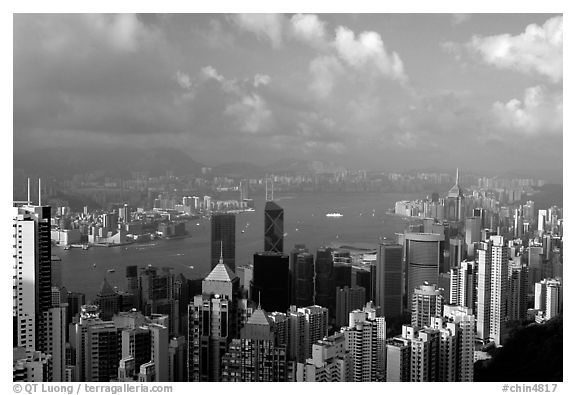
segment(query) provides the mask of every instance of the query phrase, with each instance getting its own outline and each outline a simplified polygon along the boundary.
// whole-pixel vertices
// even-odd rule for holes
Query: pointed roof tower
[[[104,279],[101,285],[100,290],[97,295],[98,297],[115,296],[117,295],[117,293],[114,289],[108,282],[106,277],[104,277]]]
[[[459,170],[457,167],[456,172],[456,177],[455,184],[449,191],[447,197],[451,197],[455,198],[460,197],[464,197],[463,192],[459,185]]]

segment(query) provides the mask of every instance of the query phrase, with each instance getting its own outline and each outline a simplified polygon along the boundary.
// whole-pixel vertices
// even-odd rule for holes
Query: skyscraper
[[[362,287],[355,286],[351,288],[347,286],[343,287],[338,287],[336,291],[336,301],[335,324],[337,328],[344,326],[348,323],[349,313],[354,310],[362,308],[366,304],[365,295],[365,289]]]
[[[415,328],[422,328],[430,325],[430,319],[436,316],[440,316],[442,314],[443,298],[441,292],[437,287],[436,284],[430,284],[426,283],[415,289],[412,298],[412,306],[411,325]]]
[[[300,252],[294,255],[295,261],[293,265],[293,270],[292,277],[294,293],[293,301],[292,303],[299,307],[309,306],[314,304],[314,255],[308,252]]]
[[[333,266],[332,249],[328,248],[321,248],[317,250],[315,266],[314,288],[315,290],[315,304],[328,308],[331,316],[334,316],[335,302],[335,283],[333,273]]]
[[[188,381],[204,382],[221,381],[221,359],[232,339],[237,337],[239,331],[238,312],[239,278],[221,261],[202,282],[202,295],[196,295],[188,307],[188,337],[189,341],[188,352]]]
[[[445,210],[446,218],[450,221],[462,221],[464,214],[464,195],[462,190],[459,184],[459,174],[457,168],[456,175],[456,179],[455,184],[449,191],[445,201]]]
[[[47,323],[46,315],[52,306],[51,293],[51,255],[50,214],[51,208],[47,206],[40,206],[25,205],[13,208],[14,265],[13,284],[14,291],[13,303],[14,347],[24,347],[27,352],[39,351],[44,353],[48,352]]]
[[[284,223],[284,210],[276,203],[272,201],[267,201],[265,205],[264,235],[264,252],[274,252],[283,253]]]
[[[528,291],[528,267],[520,262],[518,258],[516,262],[511,262],[508,268],[508,281],[507,314],[509,320],[517,320],[521,321],[526,320]]]
[[[380,244],[379,246],[376,264],[376,285],[375,289],[376,297],[375,303],[380,307],[382,316],[389,317],[401,315],[402,309],[402,245]]]
[[[253,268],[252,297],[255,303],[259,303],[264,310],[269,311],[286,311],[290,305],[290,300],[289,257],[281,253],[273,252],[254,253],[253,260]]]
[[[258,308],[248,319],[241,331],[240,337],[232,340],[222,360],[222,380],[229,382],[276,382],[287,381],[289,370],[285,345],[279,345],[276,331],[273,322],[262,309]]]
[[[385,357],[386,323],[384,317],[377,317],[375,309],[369,304],[361,310],[355,310],[349,313],[349,324],[339,330],[345,334],[346,344],[346,348],[350,353],[352,368],[352,380],[356,382],[371,382],[383,379],[385,372]]]
[[[217,213],[212,215],[211,220],[211,268],[213,269],[219,262],[220,257],[222,252],[223,262],[233,271],[235,271],[235,216],[234,214]]]
[[[506,310],[508,287],[508,268],[509,248],[504,244],[504,240],[502,236],[491,236],[490,241],[492,242],[491,265],[491,278],[490,301],[490,339],[498,346],[502,344],[502,326],[507,319]]]
[[[405,240],[405,253],[407,269],[407,273],[406,277],[407,287],[406,292],[407,298],[406,302],[408,307],[411,303],[414,289],[425,282],[432,284],[438,284],[438,278],[440,267],[442,267],[444,259],[444,236],[439,234],[419,233],[407,233]]]

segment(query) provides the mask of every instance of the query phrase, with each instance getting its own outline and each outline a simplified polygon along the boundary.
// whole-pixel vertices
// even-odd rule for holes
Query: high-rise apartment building
[[[233,271],[235,271],[235,250],[236,230],[235,226],[236,218],[234,214],[224,213],[214,213],[211,218],[211,268],[213,268],[219,263],[220,257],[222,254],[223,262]]]
[[[38,206],[27,205],[13,208],[13,255],[14,259],[13,288],[13,307],[14,347],[23,347],[29,352],[38,351],[47,353],[48,349],[47,326],[46,315],[52,306],[51,283],[51,255],[50,214],[51,208],[47,206]]]
[[[430,325],[431,318],[442,315],[442,308],[444,301],[441,290],[437,288],[436,284],[428,284],[427,282],[415,289],[412,298],[412,303],[411,326],[417,328],[422,328]]]
[[[528,292],[528,268],[526,264],[521,263],[519,257],[517,257],[518,259],[510,262],[508,269],[508,284],[507,307],[507,316],[509,320],[521,321],[526,320]]]
[[[341,328],[340,332],[344,333],[346,341],[346,348],[350,353],[352,368],[352,381],[359,382],[370,382],[383,380],[385,374],[386,324],[384,317],[376,317],[376,310],[372,305],[368,304],[363,310],[355,310],[350,313],[348,326]]]
[[[560,314],[562,310],[562,282],[558,279],[546,279],[534,284],[535,294],[535,310],[537,311],[536,322],[541,323],[546,321]]]
[[[502,332],[504,323],[508,318],[506,312],[508,289],[508,269],[509,249],[505,244],[502,236],[491,236],[490,241],[492,242],[491,255],[491,274],[490,303],[490,339],[498,346],[502,344]]]
[[[337,333],[324,339],[316,341],[312,346],[312,357],[307,359],[305,363],[298,363],[296,373],[296,381],[301,382],[347,382],[352,381],[352,376],[350,352],[346,349],[345,342],[345,335],[342,333]]]
[[[403,247],[400,245],[386,244],[379,244],[376,265],[375,303],[380,309],[382,316],[389,317],[399,316],[402,312],[402,259]]]
[[[450,294],[448,303],[456,305],[466,306],[475,310],[476,308],[476,295],[477,265],[475,260],[467,260],[460,262],[459,266],[450,270]]]
[[[284,210],[276,203],[272,201],[267,201],[265,205],[264,236],[264,252],[270,252],[283,253],[284,223]]]

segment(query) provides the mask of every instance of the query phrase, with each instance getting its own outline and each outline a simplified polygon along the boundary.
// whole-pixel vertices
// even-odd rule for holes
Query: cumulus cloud
[[[253,33],[260,39],[265,39],[270,41],[273,47],[277,48],[281,46],[283,42],[283,34],[285,18],[282,14],[238,14],[231,17],[232,19],[240,28]]]
[[[480,55],[485,62],[498,68],[518,70],[525,73],[537,73],[544,76],[557,83],[563,79],[563,16],[558,16],[549,19],[541,26],[534,24],[528,25],[523,33],[515,36],[508,34],[497,35],[485,37],[475,35],[470,42],[466,45],[469,50]]]
[[[257,87],[261,85],[268,85],[271,81],[271,79],[269,75],[257,73],[254,77],[254,81],[253,83],[254,87]]]
[[[312,75],[312,81],[310,85],[310,90],[314,92],[318,97],[323,98],[329,97],[333,90],[337,80],[344,72],[344,68],[340,61],[335,56],[322,56],[314,59],[310,64],[309,68]]]
[[[403,62],[395,51],[388,54],[381,37],[378,33],[371,31],[364,32],[355,37],[355,32],[345,27],[341,26],[336,29],[336,36],[333,44],[339,56],[350,66],[358,70],[364,70],[368,68],[373,68],[383,75],[396,80],[403,81],[407,78],[404,72]]]
[[[562,95],[558,93],[552,93],[542,86],[536,86],[526,89],[522,99],[512,99],[507,102],[495,102],[492,108],[492,114],[494,115],[497,125],[506,130],[511,130],[526,134],[553,133],[562,134],[562,116],[563,110]]]
[[[326,23],[318,18],[318,16],[314,14],[296,14],[290,20],[292,34],[295,38],[308,44],[317,46],[325,44],[326,36],[325,27]]]
[[[269,126],[272,119],[272,114],[265,101],[257,94],[245,95],[240,101],[228,106],[225,111],[225,115],[230,115],[236,118],[241,130],[250,133],[256,133],[265,131],[265,128]]]
[[[187,74],[178,70],[175,77],[176,81],[181,88],[186,89],[190,89],[192,86],[192,82],[190,76]]]

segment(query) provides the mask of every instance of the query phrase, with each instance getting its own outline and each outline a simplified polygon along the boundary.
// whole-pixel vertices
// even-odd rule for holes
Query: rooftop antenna
[[[38,183],[38,205],[41,206],[41,178],[39,178]]]
[[[456,185],[460,184],[459,183],[459,170],[457,167],[456,174]]]
[[[261,293],[259,290],[258,295],[258,309],[261,310]]]
[[[28,203],[26,204],[30,205],[30,200],[31,202],[30,195],[30,178],[27,178],[27,201]]]
[[[219,262],[221,265],[223,262],[223,242],[221,239],[221,252]]]

